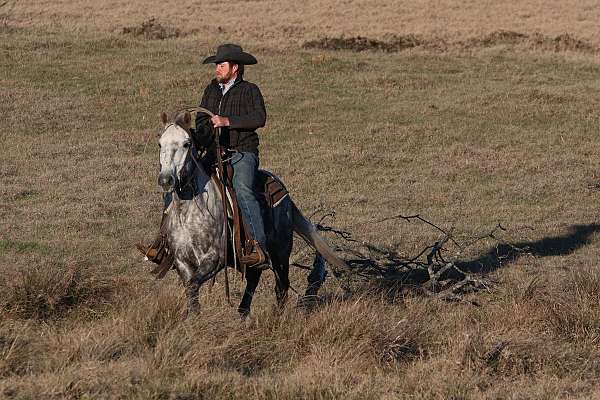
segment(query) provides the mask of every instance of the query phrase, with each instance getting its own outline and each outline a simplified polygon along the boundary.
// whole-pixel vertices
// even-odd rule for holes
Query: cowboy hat
[[[242,47],[238,45],[232,44],[225,44],[218,46],[216,55],[210,56],[206,58],[203,62],[203,64],[219,63],[227,61],[245,65],[249,65],[256,64],[257,62],[256,58],[250,54],[243,51]]]

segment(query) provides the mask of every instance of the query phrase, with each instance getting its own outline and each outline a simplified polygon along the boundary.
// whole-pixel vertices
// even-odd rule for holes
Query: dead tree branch
[[[403,256],[394,251],[355,239],[349,231],[326,225],[324,221],[335,218],[335,211],[329,211],[321,216],[315,225],[319,231],[332,236],[331,242],[335,242],[337,251],[344,254],[348,266],[340,273],[346,280],[365,283],[376,284],[384,288],[400,288],[404,287],[417,288],[424,294],[444,300],[455,300],[465,293],[481,290],[489,290],[493,284],[484,276],[467,272],[459,267],[464,260],[460,259],[466,250],[485,240],[492,240],[497,243],[508,244],[500,236],[508,230],[499,223],[489,231],[461,240],[456,237],[454,228],[445,229],[418,215],[405,215],[399,214],[376,221],[375,224],[398,219],[409,223],[418,222],[431,227],[443,235],[432,244],[425,245],[422,251],[413,256]],[[296,260],[291,264],[303,269],[311,269],[306,265]],[[297,255],[306,249],[302,248],[295,254]],[[453,254],[449,259],[448,254]]]

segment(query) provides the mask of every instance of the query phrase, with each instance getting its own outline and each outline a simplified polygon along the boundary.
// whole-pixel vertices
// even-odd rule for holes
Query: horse
[[[165,113],[160,114],[163,128],[159,138],[160,154],[160,169],[158,183],[164,194],[172,197],[171,203],[164,211],[163,228],[174,260],[173,264],[185,288],[187,303],[186,314],[198,312],[200,307],[198,299],[200,286],[225,268],[225,253],[227,249],[227,230],[221,193],[215,182],[195,157],[196,151],[190,132],[191,116],[189,110],[178,114],[174,120],[169,120]],[[325,277],[324,259],[335,268],[341,268],[346,265],[319,234],[316,228],[300,211],[289,195],[270,211],[270,218],[265,218],[265,229],[267,237],[267,247],[275,277],[275,291],[277,302],[281,307],[286,302],[289,285],[289,261],[295,232],[317,251],[306,292],[314,295]],[[249,314],[253,296],[262,272],[256,268],[248,268],[245,275],[246,285],[238,310],[243,317]]]

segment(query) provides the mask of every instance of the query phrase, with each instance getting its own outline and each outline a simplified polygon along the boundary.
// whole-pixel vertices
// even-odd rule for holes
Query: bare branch
[[[335,211],[329,211],[321,216],[316,226],[321,232],[333,234],[333,239],[338,242],[337,250],[345,255],[348,267],[341,271],[337,271],[340,277],[344,275],[347,282],[356,281],[396,288],[416,288],[425,295],[449,301],[457,301],[462,294],[475,290],[489,289],[491,285],[485,278],[473,276],[456,265],[467,265],[457,259],[464,250],[486,239],[493,240],[504,245],[510,244],[503,240],[499,233],[508,231],[499,223],[489,231],[464,240],[457,240],[454,235],[455,228],[444,229],[417,214],[405,216],[401,214],[375,221],[374,224],[396,219],[400,219],[410,222],[420,222],[432,227],[443,234],[442,238],[427,246],[414,256],[402,256],[398,252],[354,239],[351,232],[323,224],[326,219],[335,217]],[[447,262],[445,255],[451,251],[453,261]],[[292,263],[300,268],[309,269],[305,264]],[[523,253],[524,248],[515,250]]]

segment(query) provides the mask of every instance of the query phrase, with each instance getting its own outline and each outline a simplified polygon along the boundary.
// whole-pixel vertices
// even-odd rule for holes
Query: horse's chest
[[[168,230],[169,241],[176,253],[185,254],[192,252],[197,253],[199,252],[204,253],[214,251],[213,248],[221,248],[222,228],[219,223],[218,219],[212,218],[206,213],[197,213],[200,215],[181,215],[173,216]]]

